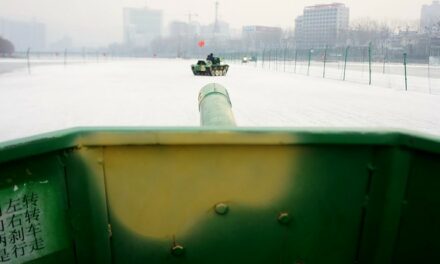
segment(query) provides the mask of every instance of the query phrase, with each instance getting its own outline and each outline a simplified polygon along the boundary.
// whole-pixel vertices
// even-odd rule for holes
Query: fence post
[[[348,56],[349,48],[349,46],[347,46],[345,50],[344,66],[343,75],[343,81],[345,81],[346,77],[346,68]]]
[[[269,62],[269,67],[268,67],[270,71],[271,60],[271,56],[272,54],[271,53],[271,49],[269,49],[269,57],[268,64]]]
[[[28,75],[29,74],[31,74],[31,70],[30,66],[31,68],[30,61],[30,46],[27,50],[26,54],[27,60]]]
[[[283,70],[285,73],[286,69],[286,51],[287,47],[284,48],[283,58],[284,64],[283,68],[285,68]]]
[[[64,66],[66,66],[67,62],[67,48],[65,48],[64,53]]]
[[[407,91],[407,53],[403,53],[404,70],[405,84],[405,91]]]
[[[308,62],[307,75],[309,75],[310,71],[311,58],[312,54],[312,49],[309,49],[308,56]]]
[[[429,45],[428,60],[428,82],[429,92],[431,95],[431,80],[430,65],[431,49],[431,42]]]
[[[251,57],[251,58],[255,60],[254,64],[254,68],[255,67],[259,66],[257,65],[258,59],[258,51],[255,51]]]
[[[265,55],[265,48],[263,48],[262,59],[262,68],[264,69]]]
[[[385,51],[383,65],[383,74],[385,74],[385,70],[387,55],[387,53],[388,51],[386,47]]]
[[[372,48],[371,50],[372,45],[370,41],[369,44],[368,48],[369,64],[369,85],[371,85],[371,81],[372,67],[371,69],[372,65],[372,53],[371,55]]]
[[[326,44],[324,52],[323,65],[323,78],[325,78],[326,61],[327,57],[327,50],[328,46]]]
[[[295,56],[294,60],[295,58],[294,69],[294,73],[296,73],[297,63],[297,54],[298,52],[296,46],[295,49]]]

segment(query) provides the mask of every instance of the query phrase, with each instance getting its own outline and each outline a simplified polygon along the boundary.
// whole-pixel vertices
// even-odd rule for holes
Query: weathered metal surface
[[[219,84],[215,83],[212,83],[205,86],[200,90],[198,98],[199,103],[200,119],[200,124],[203,126],[236,126],[234,116],[231,109],[232,105],[226,88]]]
[[[0,144],[0,200],[5,233],[0,232],[0,256],[8,254],[10,263],[32,260],[36,263],[270,263],[436,263],[440,261],[440,213],[439,209],[440,199],[440,139],[420,136],[391,133],[324,131],[265,130],[232,128],[225,130],[195,128],[178,131],[173,129],[118,129],[68,131]],[[32,232],[26,231],[25,244],[12,240],[11,220],[14,201],[20,200],[22,207],[26,205],[24,197],[33,193],[39,195],[34,207],[39,209],[39,222],[44,249],[32,248]],[[26,225],[26,210],[14,212]],[[16,250],[18,245],[25,245],[25,255]]]
[[[67,257],[73,261],[73,255],[70,250],[69,227],[69,218],[66,213],[67,201],[63,166],[58,158],[52,155],[44,155],[34,157],[25,161],[12,162],[0,164],[0,263],[21,263],[36,259],[51,262],[61,256]]]

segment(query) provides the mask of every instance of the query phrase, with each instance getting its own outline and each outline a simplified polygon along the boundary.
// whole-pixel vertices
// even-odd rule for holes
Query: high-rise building
[[[194,22],[189,23],[178,21],[172,21],[169,26],[169,35],[172,37],[192,37],[198,34],[199,34],[200,29],[200,25],[198,23]]]
[[[228,23],[224,21],[218,20],[215,22],[205,26],[201,26],[200,31],[201,36],[208,38],[215,38],[226,39],[230,37],[230,27]]]
[[[158,10],[154,10],[146,8],[138,9],[140,8],[124,8],[123,13],[123,23],[124,41],[126,45],[134,47],[143,47],[150,46],[151,41],[158,37],[160,37],[162,33],[162,29],[163,19],[162,11]]]
[[[295,36],[297,47],[302,48],[321,48],[327,46],[336,46],[345,44],[345,39],[346,33],[349,27],[349,8],[340,3],[334,3],[330,4],[325,4],[305,7],[302,16],[297,17],[295,21]]]
[[[276,27],[260,26],[253,25],[249,26],[244,26],[242,29],[242,36],[245,42],[248,49],[251,50],[257,50],[265,48],[269,48],[275,46],[279,46],[281,41],[282,35],[283,33],[281,27]]]
[[[45,24],[34,21],[18,21],[0,18],[0,36],[9,40],[13,43],[16,51],[24,51],[30,48],[35,51],[43,51],[46,46],[46,29]]]
[[[433,1],[431,5],[423,5],[421,10],[420,27],[421,31],[424,32],[430,32],[434,30],[440,30],[440,5],[439,1]]]

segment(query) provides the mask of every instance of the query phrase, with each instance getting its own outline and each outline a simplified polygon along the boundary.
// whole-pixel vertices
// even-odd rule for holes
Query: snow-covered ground
[[[98,63],[94,62],[59,65],[43,65],[33,68],[30,76],[24,68],[0,75],[0,142],[61,129],[80,126],[199,126],[199,118],[197,96],[201,87],[211,82],[217,82],[227,87],[232,101],[234,112],[238,126],[281,127],[347,127],[408,129],[440,136],[440,96],[425,93],[388,89],[387,88],[273,71],[247,65],[232,65],[226,77],[194,77],[190,69],[191,60],[143,59],[141,60],[110,60]]]
[[[385,64],[376,62],[372,64],[372,76],[371,81],[373,85],[399,90],[404,90],[428,93],[433,94],[440,94],[440,66],[436,66],[424,64],[407,64],[407,80],[405,88],[405,69],[403,64],[393,63],[387,63]],[[344,80],[344,61],[332,62],[327,62],[324,72],[324,65],[322,61],[311,61],[310,68],[307,61],[298,61],[295,65],[295,61],[273,61],[259,61],[257,64],[253,62],[247,64],[247,66],[264,68],[267,70],[288,72],[317,77],[324,77],[329,79]],[[345,81],[363,84],[369,84],[369,67],[368,62],[361,63],[348,61],[346,66],[345,77]]]

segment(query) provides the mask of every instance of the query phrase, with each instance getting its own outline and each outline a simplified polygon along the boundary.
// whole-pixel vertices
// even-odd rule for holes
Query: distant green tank
[[[257,57],[255,56],[246,56],[242,58],[242,63],[255,62],[257,61]]]
[[[227,73],[229,66],[229,65],[221,63],[221,59],[217,57],[213,57],[213,59],[211,60],[200,60],[195,64],[191,65],[191,68],[194,74],[195,75],[216,76],[225,76]]]

